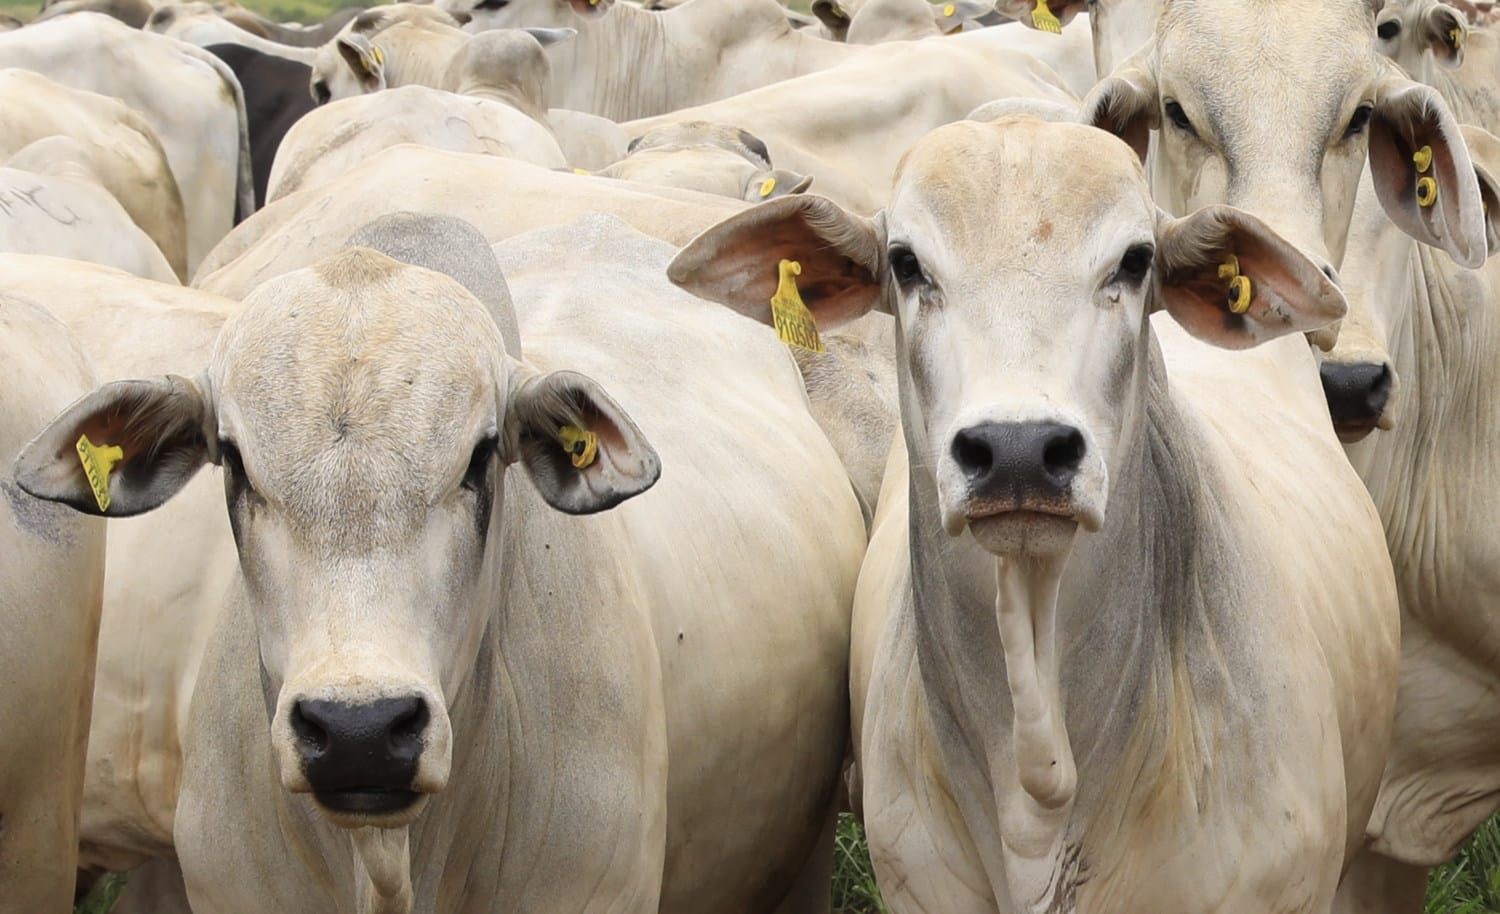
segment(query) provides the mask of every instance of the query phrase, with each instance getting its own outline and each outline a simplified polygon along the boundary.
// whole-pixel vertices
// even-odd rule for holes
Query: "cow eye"
[[[462,482],[463,488],[476,492],[482,491],[487,478],[490,465],[498,449],[498,439],[493,436],[481,440],[476,444]]]
[[[1165,112],[1169,120],[1178,128],[1195,137],[1197,133],[1180,104],[1172,100],[1167,100],[1164,105]]]
[[[312,89],[313,96],[317,105],[327,104],[331,99],[331,93],[327,82],[323,80],[319,80],[313,84]]]
[[[1125,283],[1132,287],[1137,287],[1149,272],[1154,260],[1155,251],[1152,245],[1143,243],[1131,246],[1122,257],[1112,281]]]
[[[915,254],[907,247],[903,245],[892,246],[888,254],[892,275],[900,287],[906,288],[924,279],[921,265]]]
[[[1399,20],[1391,20],[1381,23],[1377,28],[1377,35],[1382,40],[1389,41],[1397,37],[1401,31],[1401,24]]]
[[[475,10],[484,10],[497,11],[503,9],[509,4],[510,0],[481,0],[472,8]]]
[[[1356,136],[1364,130],[1372,117],[1373,105],[1369,104],[1363,104],[1357,108],[1352,116],[1345,134],[1346,138]]]
[[[247,491],[251,489],[237,445],[232,440],[222,439],[217,444],[219,455],[219,462],[226,475],[226,480],[233,491]]]

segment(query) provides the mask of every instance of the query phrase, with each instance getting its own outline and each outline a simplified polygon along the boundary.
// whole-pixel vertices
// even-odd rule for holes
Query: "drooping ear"
[[[590,514],[606,510],[650,488],[661,475],[660,458],[631,418],[600,386],[586,376],[566,370],[536,375],[519,368],[510,389],[505,432],[506,459],[521,461],[546,503],[567,514]]]
[[[607,13],[615,0],[565,0],[579,16],[587,17],[599,16]]]
[[[1056,18],[1061,25],[1065,26],[1079,13],[1087,10],[1087,0],[1000,0],[993,4],[993,9],[1002,15],[1032,28],[1039,28],[1038,21],[1045,21],[1045,12],[1040,19],[1035,16],[1043,8]]]
[[[1461,129],[1479,185],[1487,240],[1487,252],[1491,256],[1500,251],[1500,138],[1479,127],[1471,125],[1461,125]]]
[[[835,40],[841,41],[845,40],[851,21],[851,16],[837,0],[814,0],[811,6],[811,11],[818,20],[833,36]]]
[[[155,380],[119,381],[107,384],[77,401],[54,420],[21,451],[16,464],[16,484],[37,498],[63,503],[83,513],[123,518],[155,509],[182,488],[210,458],[209,432],[214,426],[210,408],[196,385],[183,377],[169,376]],[[106,494],[107,510],[101,507],[95,484]],[[81,443],[85,436],[91,448]]]
[[[1418,241],[1444,250],[1461,266],[1473,270],[1484,262],[1487,251],[1483,212],[1478,183],[1459,126],[1440,96],[1431,88],[1393,74],[1381,84],[1370,126],[1369,161],[1378,199],[1393,222]]]
[[[1127,143],[1144,163],[1149,148],[1150,132],[1159,126],[1159,109],[1158,86],[1154,70],[1154,49],[1149,44],[1117,69],[1114,74],[1100,81],[1088,94],[1081,105],[1080,120],[1115,134]]]
[[[977,20],[981,17],[995,11],[995,3],[982,0],[949,0],[945,1],[932,4],[934,23],[942,34],[950,34],[962,28],[965,23]]]
[[[880,304],[884,233],[877,222],[849,213],[824,197],[799,194],[772,199],[737,214],[704,231],[679,252],[668,267],[668,278],[675,284],[703,298],[726,305],[765,324],[774,326],[770,303],[779,286],[781,260],[795,260],[802,268],[797,280],[800,297],[821,327],[830,329],[873,310]]]
[[[1177,220],[1159,213],[1157,254],[1159,302],[1193,336],[1226,349],[1244,349],[1289,333],[1317,331],[1342,317],[1347,307],[1343,294],[1313,262],[1256,218],[1230,206],[1214,205]]]
[[[549,47],[569,40],[577,36],[577,30],[573,28],[551,28],[527,27],[522,29],[534,37],[543,48]]]
[[[384,67],[385,57],[383,51],[375,46],[362,34],[352,32],[339,36],[336,40],[336,46],[342,58],[366,92],[377,92],[385,86]]]
[[[1464,15],[1453,7],[1440,3],[1426,10],[1422,17],[1420,38],[1439,64],[1447,68],[1456,68],[1462,65],[1468,36],[1468,26]]]
[[[744,190],[744,199],[754,203],[782,196],[805,193],[814,181],[812,177],[783,169],[775,169],[770,171],[757,171]]]

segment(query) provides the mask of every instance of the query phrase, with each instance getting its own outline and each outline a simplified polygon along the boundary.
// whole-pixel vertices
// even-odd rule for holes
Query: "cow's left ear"
[[[615,0],[565,0],[579,16],[589,17],[601,15],[607,12]]]
[[[1214,205],[1177,220],[1158,213],[1157,283],[1159,303],[1193,336],[1226,349],[1244,349],[1293,332],[1308,333],[1327,326],[1343,317],[1347,306],[1341,291],[1313,262],[1255,217],[1229,206]]]
[[[756,172],[745,188],[744,198],[752,203],[787,195],[804,193],[809,189],[813,181],[813,177],[782,169]]]
[[[577,30],[569,27],[557,28],[526,27],[522,29],[533,37],[544,48],[559,44],[574,38],[577,34]]]
[[[340,55],[362,87],[367,92],[375,92],[385,87],[384,67],[385,55],[381,49],[373,45],[364,35],[357,33],[349,33],[338,37],[335,42]]]
[[[511,386],[504,435],[504,456],[509,461],[521,461],[544,500],[556,510],[575,515],[602,512],[650,488],[661,475],[660,458],[631,418],[595,381],[570,370],[537,375],[517,366]]]
[[[1461,129],[1479,184],[1485,220],[1488,254],[1492,256],[1500,251],[1500,138],[1479,127],[1471,125],[1462,125]]]
[[[1464,15],[1452,7],[1440,2],[1424,12],[1421,23],[1421,40],[1433,54],[1438,63],[1447,68],[1457,68],[1463,63],[1464,51],[1468,36],[1468,26]]]
[[[1478,183],[1458,123],[1436,91],[1392,72],[1381,84],[1369,130],[1369,164],[1378,199],[1393,222],[1418,241],[1444,250],[1459,266],[1473,270],[1483,264],[1487,253],[1484,213]]]
[[[1001,0],[993,5],[995,11],[1028,27],[1049,31],[1045,24],[1050,19],[1056,20],[1060,26],[1065,26],[1079,13],[1087,10],[1088,0]]]
[[[1124,140],[1144,163],[1148,152],[1151,131],[1159,126],[1159,91],[1155,71],[1155,54],[1153,45],[1148,45],[1122,64],[1115,73],[1098,82],[1082,102],[1080,117],[1081,122],[1109,131]]]

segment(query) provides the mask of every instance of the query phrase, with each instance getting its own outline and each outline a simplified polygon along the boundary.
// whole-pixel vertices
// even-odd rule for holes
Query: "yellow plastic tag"
[[[573,168],[572,171],[573,174],[578,175],[588,176],[592,174],[589,170],[580,168]]]
[[[1450,44],[1455,51],[1462,49],[1464,42],[1465,33],[1462,27],[1455,27],[1449,31]]]
[[[101,512],[107,512],[111,502],[111,495],[109,489],[109,478],[113,468],[124,457],[123,450],[117,446],[95,446],[86,435],[81,435],[76,444],[76,449],[86,476]]]
[[[559,428],[559,436],[567,452],[571,455],[572,466],[581,469],[590,466],[597,458],[598,444],[597,435],[589,430],[570,425],[566,425]]]
[[[946,17],[953,17],[956,13],[956,5],[951,3],[944,6],[942,10],[942,15]]]
[[[1419,205],[1424,208],[1432,207],[1438,196],[1438,185],[1434,178],[1427,176],[1422,176],[1416,183],[1416,199]]]
[[[1046,0],[1037,0],[1035,8],[1031,15],[1032,23],[1036,29],[1061,35],[1062,26],[1060,21],[1051,11]]]
[[[1230,254],[1226,262],[1220,265],[1218,269],[1218,276],[1222,279],[1231,279],[1240,275],[1239,263],[1236,255]]]
[[[784,342],[813,352],[824,352],[814,317],[802,301],[795,277],[802,273],[800,262],[784,259],[779,262],[779,287],[770,302],[777,336]]]
[[[371,45],[371,54],[377,65],[384,65],[385,61],[385,56],[383,50],[378,46]]]
[[[1412,160],[1416,169],[1419,174],[1425,174],[1430,168],[1433,157],[1433,152],[1430,145],[1424,145],[1413,154]]]
[[[772,177],[764,180],[759,187],[759,196],[763,199],[769,197],[776,187],[776,179]]]
[[[1242,275],[1236,275],[1231,281],[1229,285],[1227,301],[1229,309],[1233,314],[1243,314],[1248,310],[1253,299],[1253,285],[1249,277]]]

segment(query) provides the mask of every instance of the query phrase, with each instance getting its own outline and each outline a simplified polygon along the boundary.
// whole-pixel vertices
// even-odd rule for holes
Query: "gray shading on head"
[[[521,346],[516,315],[504,275],[487,240],[474,226],[464,220],[444,215],[405,211],[384,215],[367,223],[351,235],[345,246],[362,246],[378,251],[398,261],[442,273],[455,280],[485,305],[498,327],[508,354],[517,359],[521,358]]]

